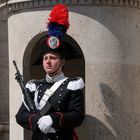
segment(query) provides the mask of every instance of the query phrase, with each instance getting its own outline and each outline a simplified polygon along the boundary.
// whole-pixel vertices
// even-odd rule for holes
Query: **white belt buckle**
[[[53,93],[54,92],[49,89],[47,89],[45,93],[45,95],[49,96],[50,97]]]

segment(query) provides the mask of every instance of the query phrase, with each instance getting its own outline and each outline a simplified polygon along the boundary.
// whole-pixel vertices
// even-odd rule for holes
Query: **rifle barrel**
[[[13,60],[13,63],[17,71],[18,73],[19,71],[15,60]]]

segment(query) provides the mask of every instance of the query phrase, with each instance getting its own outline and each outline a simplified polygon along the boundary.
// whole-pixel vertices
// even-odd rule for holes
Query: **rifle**
[[[36,112],[36,109],[35,104],[31,98],[30,93],[29,95],[29,91],[26,87],[25,89],[25,86],[23,82],[23,77],[20,73],[17,66],[16,62],[14,59],[13,63],[15,67],[16,71],[15,76],[15,78],[19,84],[21,89],[24,96],[24,100],[25,99],[28,106],[31,112]]]
[[[34,102],[32,98],[31,97],[29,91],[30,93],[29,89],[26,88],[23,81],[23,77],[20,73],[20,71],[19,71],[15,60],[13,60],[13,64],[14,64],[16,70],[15,77],[15,78],[19,84],[21,89],[24,96],[24,98],[26,102],[26,103],[28,106],[30,110],[30,112],[34,112],[32,113],[37,112],[39,112],[39,115],[42,116],[46,114],[50,109],[51,107],[51,105],[48,101],[46,104],[43,108],[43,109],[39,111],[37,110]]]

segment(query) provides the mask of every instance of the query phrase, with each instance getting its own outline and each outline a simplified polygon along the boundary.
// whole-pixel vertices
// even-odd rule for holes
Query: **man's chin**
[[[53,73],[53,71],[49,70],[45,71],[49,74]]]

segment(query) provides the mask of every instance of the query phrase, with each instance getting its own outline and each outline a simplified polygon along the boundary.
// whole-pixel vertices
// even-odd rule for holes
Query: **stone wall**
[[[127,0],[83,0],[79,1],[65,0],[64,2],[69,5],[70,13],[70,28],[67,33],[74,38],[80,46],[85,58],[85,94],[86,118],[82,126],[82,131],[79,132],[81,140],[136,140],[140,139],[140,117],[139,104],[140,96],[140,54],[139,56],[140,48],[139,46],[140,42],[140,12],[139,8],[140,6],[139,1]],[[37,39],[33,38],[38,34],[46,30],[46,21],[51,6],[52,5],[60,1],[35,0],[29,2],[25,1],[21,3],[9,4],[9,9],[10,15],[8,19],[9,51],[9,73],[10,77],[9,81],[10,97],[10,140],[23,139],[24,136],[22,128],[15,123],[15,115],[21,103],[20,89],[13,77],[14,77],[15,70],[10,62],[14,59],[17,59],[17,63],[21,71],[27,68],[27,64],[30,59],[31,50],[26,51],[29,46],[33,49],[34,41]],[[4,90],[6,84],[0,88]],[[28,57],[24,63],[26,55]],[[2,64],[6,61],[3,59]],[[1,31],[4,28],[0,28]],[[5,74],[5,69],[3,73]]]

